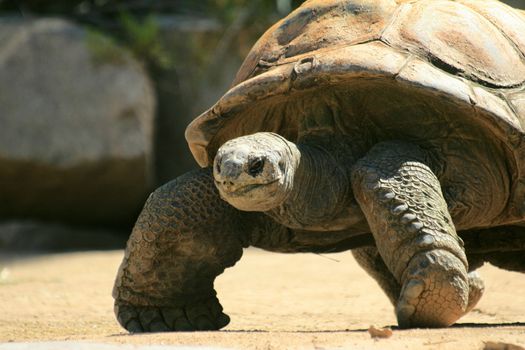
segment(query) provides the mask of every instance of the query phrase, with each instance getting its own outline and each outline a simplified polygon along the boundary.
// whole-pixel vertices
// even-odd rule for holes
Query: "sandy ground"
[[[243,349],[338,349],[508,349],[512,348],[486,346],[485,342],[501,342],[525,346],[525,276],[497,269],[487,265],[480,270],[486,281],[486,294],[473,312],[461,319],[459,324],[447,329],[431,330],[424,329],[400,331],[394,328],[392,337],[385,339],[372,339],[367,330],[371,324],[380,327],[396,325],[393,310],[386,298],[372,280],[357,265],[349,252],[322,256],[311,254],[283,255],[248,249],[239,263],[217,279],[216,287],[225,310],[232,318],[230,325],[220,332],[164,333],[140,335],[129,335],[119,327],[113,316],[111,292],[114,277],[123,251],[78,253],[49,255],[27,258],[0,257],[0,343],[64,340],[93,342],[99,344],[195,345]]]

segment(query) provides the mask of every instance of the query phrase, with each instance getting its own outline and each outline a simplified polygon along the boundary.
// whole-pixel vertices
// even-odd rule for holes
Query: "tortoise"
[[[483,293],[483,282],[474,270],[487,261],[508,270],[525,272],[525,127],[525,13],[493,0],[310,0],[269,29],[254,46],[242,65],[229,91],[211,108],[192,122],[185,131],[190,150],[202,169],[192,171],[160,187],[149,196],[132,232],[114,285],[115,311],[119,323],[130,332],[208,330],[220,329],[229,323],[213,289],[214,278],[241,258],[243,248],[253,246],[277,252],[336,252],[350,249],[361,266],[376,280],[394,305],[399,327],[448,327],[473,308]]]

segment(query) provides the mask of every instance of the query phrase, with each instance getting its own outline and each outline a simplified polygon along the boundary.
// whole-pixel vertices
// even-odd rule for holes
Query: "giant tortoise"
[[[148,199],[132,233],[114,286],[115,310],[119,323],[129,331],[204,330],[220,329],[230,321],[218,301],[213,286],[214,278],[241,258],[243,247],[254,246],[277,252],[335,252],[353,248],[357,261],[376,279],[394,305],[400,327],[442,327],[451,325],[474,306],[483,293],[483,283],[474,270],[486,261],[506,269],[525,272],[525,78],[525,13],[493,0],[310,0],[268,30],[252,49],[235,78],[231,89],[211,108],[189,124],[185,135],[192,153],[202,169],[185,174],[156,190]]]

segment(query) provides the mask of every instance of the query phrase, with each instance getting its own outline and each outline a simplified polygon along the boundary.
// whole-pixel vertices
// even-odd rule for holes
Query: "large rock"
[[[32,218],[86,224],[109,225],[130,225],[151,188],[151,181],[154,110],[154,94],[149,80],[141,66],[125,51],[117,47],[99,35],[95,35],[69,22],[57,19],[18,20],[4,19],[0,21],[0,218]]]

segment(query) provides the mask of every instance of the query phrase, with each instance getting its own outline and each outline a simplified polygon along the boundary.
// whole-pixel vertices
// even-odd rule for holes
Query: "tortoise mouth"
[[[264,183],[249,184],[229,190],[222,187],[220,187],[222,192],[227,195],[231,197],[242,197],[246,195],[246,194],[258,189],[272,185],[280,181],[281,179],[280,177],[271,181]]]

